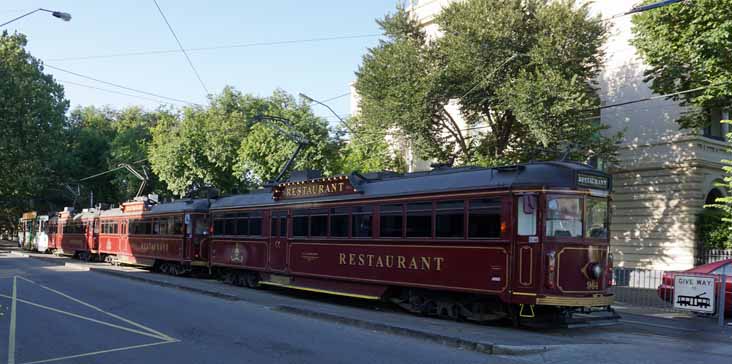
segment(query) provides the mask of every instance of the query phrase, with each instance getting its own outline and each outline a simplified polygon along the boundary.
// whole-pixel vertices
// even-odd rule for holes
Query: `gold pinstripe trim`
[[[599,295],[591,297],[569,297],[555,296],[537,297],[536,302],[537,305],[565,306],[572,307],[583,307],[604,306],[608,306],[614,303],[614,296],[612,295],[605,296]]]
[[[342,296],[357,298],[373,300],[378,300],[381,298],[377,296],[372,296],[356,294],[347,293],[335,291],[326,290],[310,288],[298,286],[283,284],[276,283],[267,281],[260,281],[260,284],[294,289],[313,292]]]

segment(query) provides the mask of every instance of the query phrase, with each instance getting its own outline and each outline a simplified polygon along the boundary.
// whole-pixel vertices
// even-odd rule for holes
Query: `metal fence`
[[[695,265],[700,265],[714,262],[726,259],[732,259],[732,249],[698,249],[695,259]]]
[[[615,296],[616,301],[618,305],[627,305],[641,307],[653,308],[663,310],[674,310],[672,302],[672,292],[660,291],[658,289],[662,282],[664,271],[658,270],[631,268],[623,268],[617,267],[613,269],[613,285],[610,290]]]

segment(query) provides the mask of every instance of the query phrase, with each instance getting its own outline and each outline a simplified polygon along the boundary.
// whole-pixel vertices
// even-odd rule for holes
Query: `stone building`
[[[696,249],[696,219],[704,204],[727,192],[715,185],[723,179],[722,159],[730,159],[729,145],[724,138],[728,127],[718,121],[729,118],[724,111],[715,109],[711,126],[702,130],[681,130],[676,121],[684,110],[674,102],[659,98],[628,105],[604,108],[601,112],[601,122],[609,127],[609,133],[623,132],[624,139],[620,147],[619,162],[607,168],[614,178],[611,243],[617,266],[662,269],[686,269],[693,266]],[[605,47],[607,58],[599,80],[602,105],[606,106],[655,96],[643,80],[643,72],[646,67],[631,44],[631,16],[621,15],[634,7],[638,0],[599,0],[591,3],[591,11],[609,23],[611,34]],[[429,37],[440,37],[440,30],[434,22],[435,16],[453,0],[412,0],[409,5],[410,12],[420,21]],[[429,169],[429,162],[415,158],[407,142],[398,143],[411,171]],[[358,96],[353,92],[351,112],[357,113]],[[453,116],[459,119],[459,103],[449,105],[454,111]]]

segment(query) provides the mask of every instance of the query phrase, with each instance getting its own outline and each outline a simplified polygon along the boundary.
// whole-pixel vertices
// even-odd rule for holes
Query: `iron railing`
[[[716,262],[722,260],[728,259],[732,259],[732,249],[699,249],[695,257],[695,265],[701,265]]]
[[[672,302],[672,292],[660,291],[658,289],[662,282],[663,275],[666,271],[634,268],[625,268],[617,267],[613,269],[613,284],[610,290],[615,296],[616,304],[621,305],[633,306],[643,308],[651,308],[665,310],[674,310]]]

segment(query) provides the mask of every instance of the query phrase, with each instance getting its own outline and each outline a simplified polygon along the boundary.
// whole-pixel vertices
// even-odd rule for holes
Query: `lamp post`
[[[306,101],[312,103],[316,103],[325,107],[334,115],[335,115],[344,127],[353,135],[353,131],[345,121],[345,120],[338,115],[331,107],[324,103],[314,99],[308,96],[303,93],[299,93],[299,96]]]
[[[61,19],[65,21],[70,21],[72,17],[69,13],[57,11],[48,10],[48,9],[39,8],[19,16],[4,23],[0,24],[0,28],[15,21],[37,12],[40,11],[51,13],[55,17]]]

